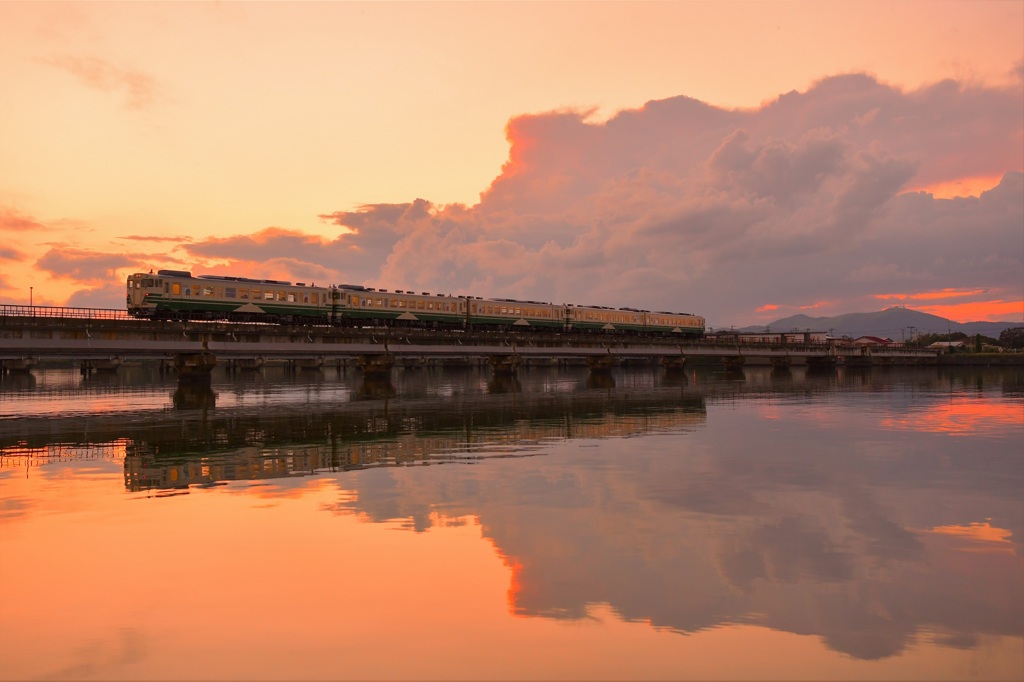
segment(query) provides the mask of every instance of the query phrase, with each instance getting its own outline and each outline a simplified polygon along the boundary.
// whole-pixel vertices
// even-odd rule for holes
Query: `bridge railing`
[[[46,306],[0,305],[0,317],[29,317],[64,318],[107,320],[127,320],[132,319],[125,310],[96,308],[85,308]]]

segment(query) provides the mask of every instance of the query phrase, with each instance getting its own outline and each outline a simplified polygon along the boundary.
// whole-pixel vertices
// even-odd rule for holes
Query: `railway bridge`
[[[81,362],[82,371],[113,370],[127,359],[159,360],[183,379],[207,377],[217,364],[232,369],[254,368],[269,360],[286,361],[291,367],[315,367],[353,362],[369,375],[389,373],[396,360],[411,363],[445,360],[486,359],[496,373],[514,373],[520,363],[541,360],[584,359],[594,372],[604,370],[623,361],[658,361],[668,369],[680,369],[689,358],[714,358],[728,368],[739,368],[751,358],[766,359],[776,366],[787,366],[795,361],[812,366],[830,367],[836,364],[923,364],[935,361],[935,352],[901,348],[876,349],[832,344],[735,345],[682,338],[544,331],[511,331],[507,332],[379,327],[356,328],[196,321],[156,321],[135,319],[118,310],[29,306],[0,306],[0,370],[27,371],[44,359]]]

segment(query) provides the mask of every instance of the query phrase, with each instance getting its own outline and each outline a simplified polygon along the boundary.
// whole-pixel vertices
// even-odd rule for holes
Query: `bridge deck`
[[[935,358],[935,352],[901,348],[870,348],[830,345],[720,345],[693,339],[673,337],[640,337],[631,335],[536,332],[489,332],[385,328],[359,329],[214,322],[179,322],[135,320],[108,310],[109,316],[76,314],[8,314],[12,305],[0,307],[0,359],[43,358],[80,360],[111,357],[160,358],[208,351],[223,359],[254,357],[289,359],[318,357],[334,359],[386,354],[398,357],[520,356],[561,358],[609,355],[622,358],[681,356],[789,358],[866,357],[913,360]],[[49,312],[84,309],[44,309]]]

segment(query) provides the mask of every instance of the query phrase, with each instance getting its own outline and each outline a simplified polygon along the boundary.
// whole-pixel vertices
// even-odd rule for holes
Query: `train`
[[[193,275],[188,271],[162,269],[155,273],[134,273],[127,278],[127,312],[134,317],[147,319],[208,320],[340,326],[407,326],[466,329],[576,331],[698,337],[704,334],[705,321],[702,316],[686,313],[658,312],[633,308],[617,308],[495,298],[382,289],[347,284],[326,286],[277,280],[215,275]]]

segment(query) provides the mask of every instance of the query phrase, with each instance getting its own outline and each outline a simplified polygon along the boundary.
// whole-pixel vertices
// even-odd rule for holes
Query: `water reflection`
[[[358,387],[356,394],[360,399],[369,400],[380,400],[396,396],[397,392],[389,377],[364,377]]]
[[[179,384],[172,395],[172,402],[175,409],[182,410],[193,410],[208,411],[214,409],[216,404],[216,395],[209,383],[202,382],[185,382]]]
[[[487,387],[488,393],[494,394],[513,393],[518,393],[522,392],[522,386],[517,376],[506,374],[495,374],[488,383]]]
[[[314,513],[354,517],[377,523],[397,521],[421,534],[471,517],[509,568],[508,607],[516,615],[562,621],[587,618],[605,605],[622,619],[680,633],[696,633],[735,624],[754,624],[778,631],[819,637],[832,650],[861,661],[883,660],[928,644],[959,650],[980,649],[993,635],[1021,639],[1024,622],[1022,562],[1024,464],[1018,447],[1024,432],[1021,373],[1016,370],[844,370],[824,372],[748,367],[738,374],[709,368],[672,374],[643,369],[608,372],[609,383],[583,371],[528,371],[502,380],[474,370],[400,372],[374,383],[352,376],[238,378],[198,390],[175,389],[171,406],[140,412],[126,408],[169,386],[158,382],[119,389],[123,408],[106,413],[0,421],[0,468],[104,458],[123,463],[123,488],[137,504],[173,504],[142,499],[234,482],[259,481],[260,486],[224,485],[268,499],[308,495],[315,481],[330,481],[337,493]],[[15,500],[4,509],[8,522],[33,514],[31,501]],[[36,390],[59,404],[68,389],[58,383]],[[106,395],[104,387],[88,386],[93,400]]]

